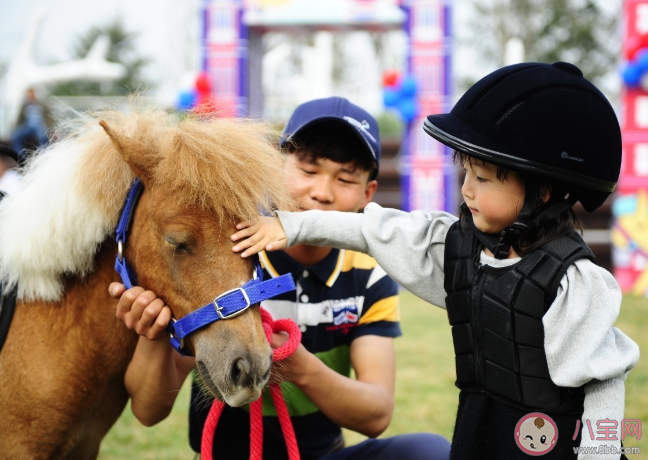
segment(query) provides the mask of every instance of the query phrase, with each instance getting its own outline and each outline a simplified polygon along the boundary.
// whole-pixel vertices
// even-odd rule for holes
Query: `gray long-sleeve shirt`
[[[607,419],[618,422],[617,439],[621,433],[621,422],[624,417],[625,381],[627,374],[639,360],[639,349],[637,344],[613,325],[618,315],[621,302],[621,291],[613,276],[588,260],[579,260],[568,269],[562,280],[555,300],[543,318],[545,337],[545,350],[551,379],[557,386],[578,387],[584,384],[585,396],[581,447],[608,445],[620,446],[620,441],[598,441],[597,422]],[[277,212],[288,239],[288,245],[305,244],[348,249],[366,253],[374,257],[389,276],[419,297],[441,308],[445,308],[444,271],[445,238],[449,228],[458,218],[442,211],[429,213],[418,211],[409,213],[371,203],[365,209],[364,214],[316,211],[297,213]],[[516,263],[519,259],[499,260],[482,253],[481,263],[497,267]],[[618,459],[619,455],[580,455],[578,459]],[[591,425],[594,435],[592,440],[589,429]]]

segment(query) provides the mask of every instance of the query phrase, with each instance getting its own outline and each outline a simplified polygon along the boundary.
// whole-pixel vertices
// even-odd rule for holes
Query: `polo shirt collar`
[[[307,267],[296,261],[284,251],[279,251],[269,252],[263,251],[258,254],[262,265],[273,278],[286,273],[291,273],[296,280],[306,269],[329,287],[333,285],[337,279],[342,268],[342,264],[345,254],[345,250],[332,249],[330,253],[321,261],[311,266]]]

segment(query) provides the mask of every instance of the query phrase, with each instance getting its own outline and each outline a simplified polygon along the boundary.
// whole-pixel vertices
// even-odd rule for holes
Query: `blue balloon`
[[[401,86],[401,96],[407,98],[412,98],[416,95],[417,89],[417,83],[415,78],[411,76],[408,76],[403,79]]]
[[[383,100],[385,107],[396,107],[399,101],[399,92],[391,88],[384,88]]]
[[[189,110],[195,106],[196,100],[197,95],[195,90],[185,90],[180,93],[177,106],[179,110]]]
[[[417,104],[413,98],[401,98],[398,104],[398,110],[403,118],[406,122],[410,122],[416,117],[418,110]]]
[[[636,65],[629,63],[623,71],[622,76],[624,83],[629,87],[636,87],[639,85],[643,72]]]
[[[633,61],[635,65],[640,71],[644,72],[648,71],[648,48],[642,48],[637,52]]]

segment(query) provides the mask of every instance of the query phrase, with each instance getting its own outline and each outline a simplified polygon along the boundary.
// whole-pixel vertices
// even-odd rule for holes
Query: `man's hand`
[[[146,426],[153,426],[168,416],[185,378],[195,365],[195,358],[187,356],[182,356],[174,350],[168,340],[158,340],[169,336],[166,329],[172,315],[170,308],[153,292],[137,286],[127,290],[123,284],[114,282],[109,287],[109,294],[119,300],[115,314],[127,327],[140,335],[134,354],[125,374],[124,382],[131,399],[131,409],[136,418]]]
[[[308,376],[309,370],[309,366],[312,362],[312,359],[319,359],[315,355],[311,353],[300,343],[294,353],[289,357],[284,360],[280,361],[280,365],[276,367],[277,372],[281,379],[289,381],[298,385]],[[281,347],[289,338],[288,334],[284,332],[272,333],[271,346],[273,349]]]
[[[236,227],[238,231],[230,237],[232,241],[237,241],[242,240],[231,249],[235,252],[245,251],[240,255],[244,258],[255,254],[263,250],[274,251],[287,248],[287,238],[282,226],[278,218],[270,217],[261,217],[257,219],[240,223]]]
[[[152,341],[168,337],[166,329],[172,315],[170,308],[153,292],[149,290],[145,290],[141,287],[136,286],[126,290],[123,284],[114,282],[110,284],[109,291],[112,296],[119,299],[116,311],[116,317],[122,321],[130,329]]]

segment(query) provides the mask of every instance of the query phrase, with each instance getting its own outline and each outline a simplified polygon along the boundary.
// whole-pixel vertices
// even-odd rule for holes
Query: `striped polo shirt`
[[[396,337],[401,335],[397,284],[389,278],[373,258],[357,252],[333,249],[322,261],[306,268],[282,251],[259,254],[265,277],[276,277],[282,274],[292,273],[297,289],[262,302],[262,306],[271,313],[274,319],[292,318],[302,330],[302,344],[328,366],[343,375],[349,376],[351,369],[349,346],[353,340],[364,335]],[[341,443],[341,428],[323,414],[298,387],[288,381],[280,384],[293,422],[302,459],[317,459]],[[214,440],[214,454],[228,459],[249,458],[249,411],[245,408],[226,408],[221,417]],[[269,394],[264,391],[263,402],[264,426],[264,459],[287,458],[287,453],[273,403]],[[199,452],[200,435],[209,407],[199,411],[192,402],[190,418],[190,435],[192,447]],[[198,389],[194,388],[192,396],[194,401]]]

